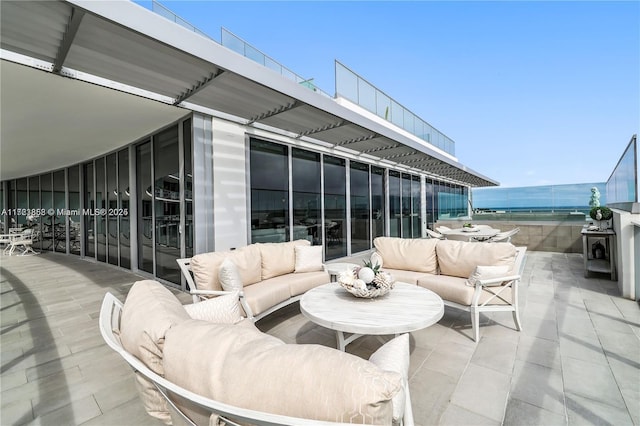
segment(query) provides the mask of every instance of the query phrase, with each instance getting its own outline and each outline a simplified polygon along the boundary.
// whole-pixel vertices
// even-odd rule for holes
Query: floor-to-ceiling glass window
[[[325,259],[329,260],[347,255],[346,236],[346,173],[345,160],[340,158],[324,155],[324,202],[325,216],[324,216],[326,240],[325,249]]]
[[[288,148],[283,145],[252,139],[250,143],[250,170],[251,192],[251,243],[289,241],[289,209]]]
[[[401,191],[402,195],[401,202],[402,208],[401,212],[402,220],[402,228],[401,233],[403,238],[411,238],[412,234],[411,220],[412,216],[412,210],[411,203],[412,199],[411,184],[411,176],[403,173],[401,176]]]
[[[65,170],[60,170],[53,173],[53,207],[56,213],[55,214],[53,224],[53,247],[54,251],[66,253],[66,247],[67,225],[66,217],[64,213],[66,208],[66,175]]]
[[[180,283],[180,271],[176,259],[180,258],[181,253],[180,246],[180,182],[179,178],[180,174],[178,133],[178,126],[172,126],[154,137],[153,151],[154,155],[155,233],[155,248],[156,276],[175,283]]]
[[[402,218],[401,207],[401,184],[400,173],[395,171],[389,170],[388,174],[389,200],[389,209],[390,231],[389,236],[394,237],[401,237],[401,222]]]
[[[148,141],[136,146],[136,176],[137,188],[138,242],[138,268],[143,271],[153,273],[153,231],[151,169],[151,142]]]
[[[184,231],[185,237],[185,257],[193,257],[193,201],[192,197],[193,191],[193,177],[192,138],[191,119],[183,121],[183,141],[184,175],[184,203],[185,227]]]
[[[42,249],[42,224],[47,215],[42,214],[40,198],[40,176],[33,176],[28,178],[28,205],[30,210],[35,210],[40,213],[26,215],[25,219],[26,221],[24,226],[39,232],[40,236],[33,242],[33,246],[39,249]]]
[[[69,252],[73,254],[79,255],[81,250],[80,239],[80,221],[81,216],[78,214],[80,210],[80,179],[79,166],[73,166],[68,169],[68,189],[69,209],[71,214],[67,216],[67,220],[69,229]]]
[[[371,199],[372,221],[372,228],[373,238],[385,235],[385,177],[384,179],[385,171],[383,168],[372,166],[371,169]]]
[[[119,245],[119,260],[120,266],[129,269],[131,265],[130,225],[130,200],[129,177],[129,150],[126,148],[118,152],[118,196],[117,215],[119,235],[118,241]]]
[[[351,235],[351,253],[356,253],[371,248],[370,227],[370,208],[369,185],[369,165],[352,161],[350,163],[350,191]]]
[[[86,257],[95,257],[95,217],[92,213],[96,207],[94,193],[94,173],[93,162],[89,162],[84,165],[84,180],[83,184],[84,190],[84,209],[88,210],[89,214],[83,214],[84,226],[84,251]]]
[[[422,225],[421,210],[422,206],[421,199],[421,184],[419,176],[411,176],[411,184],[412,212],[411,216],[412,238],[422,238]]]
[[[434,230],[434,185],[432,179],[425,179],[425,198],[426,206],[425,204],[426,212],[426,223],[428,228]]]
[[[96,259],[102,262],[106,262],[107,237],[106,230],[106,222],[107,218],[106,211],[106,199],[105,195],[106,190],[105,161],[104,157],[95,159],[95,174],[96,190],[95,194],[96,204],[96,208],[99,209],[97,214],[95,214],[95,235],[97,246]]]
[[[47,212],[42,221],[42,232],[41,236],[42,246],[41,245],[42,250],[48,250],[52,251],[54,247],[54,232],[56,221],[55,211],[53,209],[52,182],[52,177],[51,173],[45,173],[40,176],[40,188],[41,202],[40,204],[42,209]]]
[[[292,194],[293,198],[294,240],[299,239],[307,239],[314,245],[318,245],[322,244],[321,188],[321,170],[320,155],[321,154],[292,147]]]
[[[27,178],[16,179],[16,203],[15,207],[18,209],[28,209],[28,185]],[[18,214],[14,216],[15,221],[12,222],[12,227],[23,227],[26,223],[26,216],[23,214]]]
[[[106,202],[107,210],[106,221],[108,264],[118,265],[119,256],[118,253],[118,221],[117,210],[118,206],[117,163],[117,153],[111,153],[106,158]]]

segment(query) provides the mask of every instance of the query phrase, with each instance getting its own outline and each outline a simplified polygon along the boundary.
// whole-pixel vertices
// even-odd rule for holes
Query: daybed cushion
[[[390,425],[392,418],[392,398],[401,390],[402,378],[400,374],[384,371],[370,362],[350,354],[319,345],[287,345],[274,337],[246,328],[230,325],[205,323],[192,320],[183,323],[168,332],[165,348],[165,369],[169,380],[196,393],[224,403],[255,410],[290,416],[319,420]]]
[[[295,254],[295,246],[309,246],[311,242],[302,239],[284,243],[266,243],[256,244],[260,251],[261,259],[261,279],[264,280],[281,275],[294,272],[296,259]]]
[[[257,244],[252,244],[232,251],[212,252],[199,254],[192,257],[190,263],[191,268],[197,288],[201,290],[223,290],[219,281],[219,269],[223,261],[228,258],[235,264],[242,279],[242,283],[246,286],[261,281],[261,263],[260,250]]]
[[[378,237],[374,239],[374,244],[378,252],[381,256],[383,260],[384,268],[405,270],[435,274],[437,272],[436,245],[438,240],[430,239],[407,239],[391,237]]]
[[[516,248],[510,243],[471,243],[459,241],[443,240],[436,240],[437,244],[436,248],[438,263],[440,269],[440,273],[445,275],[466,278],[470,276],[478,265],[493,266],[504,265],[513,266],[516,255]]]
[[[148,280],[135,282],[128,294],[123,307],[119,336],[124,349],[138,358],[151,370],[164,377],[163,358],[163,349],[167,330],[179,323],[190,320],[189,315],[175,296],[165,287],[156,281]],[[136,377],[136,386],[146,411],[151,416],[159,419],[165,423],[170,424],[170,416],[167,403],[151,382],[138,373]]]
[[[444,275],[436,275],[424,274],[418,281],[418,285],[425,288],[433,291],[445,300],[467,306],[471,305],[475,288],[467,285],[467,279],[463,278]],[[493,299],[490,304],[510,304],[511,300],[511,288],[506,288],[500,294],[500,296]],[[479,304],[486,302],[491,296],[501,290],[502,286],[485,287],[480,298]],[[473,244],[481,244],[479,243],[470,243]]]

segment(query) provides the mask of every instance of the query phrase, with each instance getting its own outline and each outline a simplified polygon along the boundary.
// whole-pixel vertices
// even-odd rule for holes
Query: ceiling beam
[[[203,89],[209,85],[218,77],[226,71],[221,69],[217,69],[217,71],[209,74],[209,76],[198,82],[189,89],[181,94],[174,102],[173,105],[176,106]]]
[[[73,7],[71,16],[68,23],[56,56],[53,67],[53,73],[60,74],[64,63],[75,38],[81,22],[85,14],[85,11]]]
[[[374,133],[367,135],[338,142],[335,146],[343,146],[352,144],[369,140],[373,139],[379,136],[378,134]],[[366,150],[361,152],[366,153]]]
[[[298,134],[297,138],[301,138],[302,137],[307,136],[325,131],[337,128],[345,125],[350,124],[343,120],[340,121],[316,128],[305,131]]]
[[[274,116],[293,109],[299,107],[304,104],[296,99],[295,101],[275,108],[269,111],[267,111],[251,118],[246,124],[249,125]]]

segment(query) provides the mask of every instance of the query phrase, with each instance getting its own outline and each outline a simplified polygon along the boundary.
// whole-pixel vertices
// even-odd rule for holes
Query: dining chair
[[[445,239],[445,236],[437,232],[431,230],[427,228],[426,231],[426,232],[429,237],[429,238],[440,239]]]

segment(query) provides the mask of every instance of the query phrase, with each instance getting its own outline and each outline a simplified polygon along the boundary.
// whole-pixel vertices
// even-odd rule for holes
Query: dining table
[[[487,240],[492,237],[496,235],[500,232],[500,229],[497,229],[489,227],[479,227],[464,227],[446,230],[442,230],[441,232],[445,237],[446,239],[470,241],[480,241]]]

